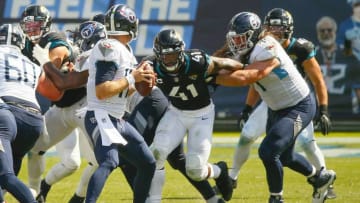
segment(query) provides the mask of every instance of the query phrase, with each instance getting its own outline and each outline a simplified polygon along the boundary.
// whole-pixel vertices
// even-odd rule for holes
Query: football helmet
[[[106,12],[105,17],[105,25],[107,32],[108,35],[131,35],[133,40],[137,37],[138,31],[138,21],[139,21],[133,9],[132,9],[126,5],[122,4],[118,4],[113,6]]]
[[[20,25],[24,33],[28,39],[35,43],[37,43],[41,36],[50,31],[51,24],[52,22],[52,16],[51,18],[50,13],[48,10],[45,6],[37,5],[31,5],[26,7],[21,16]]]
[[[90,21],[95,21],[100,23],[104,25],[105,23],[105,14],[100,14],[102,13],[94,15],[91,19],[90,17]]]
[[[24,47],[25,42],[23,33],[19,27],[15,25],[9,24],[4,24],[0,26],[0,44],[3,45],[14,45],[20,48],[21,49],[25,48]]]
[[[99,40],[107,38],[106,37],[106,30],[104,25],[98,22],[94,21],[87,21],[79,25],[80,41],[80,50],[84,52],[94,47],[95,45]]]
[[[153,50],[157,59],[160,63],[161,67],[164,71],[172,73],[176,73],[184,61],[184,54],[185,44],[180,34],[173,29],[166,29],[159,32],[154,39]]]
[[[278,38],[279,42],[282,43],[288,39],[290,39],[293,33],[294,25],[293,18],[291,14],[287,11],[281,8],[275,8],[271,10],[270,10],[265,17],[264,22],[264,29],[269,32],[273,34],[274,36]]]
[[[249,12],[240,12],[233,17],[230,21],[228,27],[228,32],[226,36],[229,47],[234,56],[243,56],[247,54],[255,45],[258,40],[259,36],[261,32],[261,21],[259,17],[255,13]]]

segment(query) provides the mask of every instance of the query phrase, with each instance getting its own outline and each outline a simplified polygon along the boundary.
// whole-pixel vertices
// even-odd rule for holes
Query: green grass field
[[[238,186],[234,192],[232,200],[229,202],[250,203],[267,202],[268,192],[265,177],[265,170],[260,160],[257,156],[257,148],[254,144],[250,158],[243,168],[239,177]],[[327,167],[337,172],[337,178],[334,187],[338,196],[337,199],[326,201],[336,203],[356,203],[360,202],[360,157],[352,156],[354,157],[326,157]],[[201,202],[205,202],[200,195],[186,180],[181,174],[167,165],[165,186],[163,192],[163,203],[184,202],[194,203]],[[311,202],[311,197],[312,189],[304,177],[290,170],[285,169],[284,186],[284,197],[286,202],[291,203],[307,203]],[[105,203],[132,202],[132,194],[120,170],[116,170],[109,178],[98,202]],[[80,170],[53,186],[47,198],[47,203],[66,203],[70,198],[74,192],[82,170],[85,165],[84,161]],[[214,145],[210,159],[210,162],[216,162],[220,160],[224,160],[231,164],[235,143],[228,145]],[[360,149],[360,143],[334,143],[333,145],[356,149]],[[328,137],[352,137],[359,136],[359,133],[333,133]],[[27,183],[26,166],[26,158],[19,177]],[[47,170],[58,161],[58,157],[49,157],[47,160]],[[238,136],[238,133],[215,133],[215,136]],[[7,193],[6,198],[7,203],[15,203],[16,201]],[[323,145],[319,144],[322,148],[329,147],[330,144]],[[210,182],[214,185],[214,180]],[[322,137],[320,134],[316,136]]]

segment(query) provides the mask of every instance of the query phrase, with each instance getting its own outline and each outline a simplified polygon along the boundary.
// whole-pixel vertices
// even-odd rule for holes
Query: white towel
[[[127,144],[127,142],[117,130],[112,123],[109,117],[107,112],[103,110],[95,110],[94,112],[99,128],[102,140],[102,145],[105,146],[109,146],[114,143],[125,145]]]

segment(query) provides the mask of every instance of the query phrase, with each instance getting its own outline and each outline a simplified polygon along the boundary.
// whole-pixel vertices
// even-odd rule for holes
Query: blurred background
[[[360,4],[354,5],[360,1],[352,0],[311,0],[293,1],[275,0],[271,1],[263,0],[228,0],[224,1],[214,0],[82,0],[0,0],[0,23],[18,23],[20,14],[28,4],[41,4],[47,7],[53,17],[53,30],[63,31],[74,28],[80,23],[99,13],[105,13],[111,5],[121,3],[134,8],[140,20],[139,33],[138,39],[131,44],[138,59],[152,53],[152,45],[153,39],[157,32],[164,28],[173,27],[181,33],[186,44],[186,48],[195,48],[202,49],[211,54],[223,45],[228,23],[232,16],[242,11],[249,11],[257,13],[262,20],[268,11],[277,7],[286,9],[291,13],[294,19],[294,37],[307,39],[319,46],[316,24],[322,16],[329,16],[335,20],[339,29],[341,23],[352,16],[356,6],[360,8]],[[359,105],[360,89],[356,82],[360,77],[360,66],[357,60],[350,63],[354,57],[349,53],[340,57],[342,52],[336,52],[341,59],[327,62],[321,58],[320,49],[317,53],[324,73],[332,73],[324,75],[328,87],[329,97],[329,108],[335,131],[360,131],[360,116]],[[217,87],[213,98],[216,105],[216,114],[215,131],[234,131],[237,127],[236,122],[238,114],[242,111],[247,93],[247,87],[231,88]],[[359,23],[359,33],[355,32],[354,38],[360,39],[360,21]],[[346,44],[339,44],[338,50],[346,49]],[[352,26],[357,29],[356,22]]]

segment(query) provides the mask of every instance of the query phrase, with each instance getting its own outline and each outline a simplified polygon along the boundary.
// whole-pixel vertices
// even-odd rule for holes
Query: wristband
[[[321,105],[319,106],[319,110],[322,114],[326,114],[327,116],[328,112],[328,106],[326,105]]]
[[[128,81],[129,85],[130,86],[134,86],[135,82],[135,79],[133,75],[131,74],[130,74],[126,76],[126,80]]]

